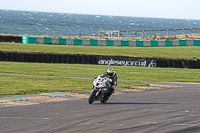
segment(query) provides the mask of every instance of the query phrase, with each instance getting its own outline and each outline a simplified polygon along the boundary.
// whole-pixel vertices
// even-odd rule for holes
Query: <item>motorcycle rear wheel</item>
[[[108,99],[106,95],[106,92],[104,90],[102,96],[104,97],[100,99],[101,104],[102,103],[106,103]]]
[[[91,104],[95,101],[95,96],[97,92],[98,91],[93,90],[90,95],[88,99],[88,103]]]
[[[107,102],[108,98],[102,98],[104,99],[100,100],[100,102],[105,104]]]

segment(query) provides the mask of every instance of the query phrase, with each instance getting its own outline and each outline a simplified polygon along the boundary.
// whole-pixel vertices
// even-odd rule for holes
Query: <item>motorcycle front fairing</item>
[[[101,96],[103,94],[107,94],[108,87],[107,86],[108,82],[106,78],[105,77],[103,81],[99,81],[96,77],[96,79],[94,79],[93,84],[94,89],[97,91],[96,96],[96,97],[98,101],[100,97],[98,96]],[[101,93],[104,91],[106,93]]]
[[[93,79],[93,85],[92,90],[88,99],[88,103],[91,104],[95,101],[99,101],[98,100],[102,103],[106,103],[109,98],[108,93],[109,80],[107,78],[103,78],[99,75],[98,77]]]

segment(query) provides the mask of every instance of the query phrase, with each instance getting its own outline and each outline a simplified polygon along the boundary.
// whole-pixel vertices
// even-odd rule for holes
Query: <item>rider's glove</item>
[[[112,82],[112,79],[108,79],[109,82]]]

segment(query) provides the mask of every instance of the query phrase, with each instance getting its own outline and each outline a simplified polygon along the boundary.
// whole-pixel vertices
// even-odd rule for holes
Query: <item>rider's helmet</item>
[[[115,73],[115,72],[113,68],[109,68],[107,71],[108,78],[109,77],[113,77]]]

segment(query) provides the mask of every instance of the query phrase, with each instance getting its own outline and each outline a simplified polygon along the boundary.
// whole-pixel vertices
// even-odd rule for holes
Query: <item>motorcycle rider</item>
[[[117,75],[113,68],[109,68],[105,73],[101,75],[102,78],[107,77],[110,84],[108,86],[109,92],[108,90],[109,94],[108,92],[108,97],[112,95],[111,94],[115,92],[115,89],[117,85]]]

